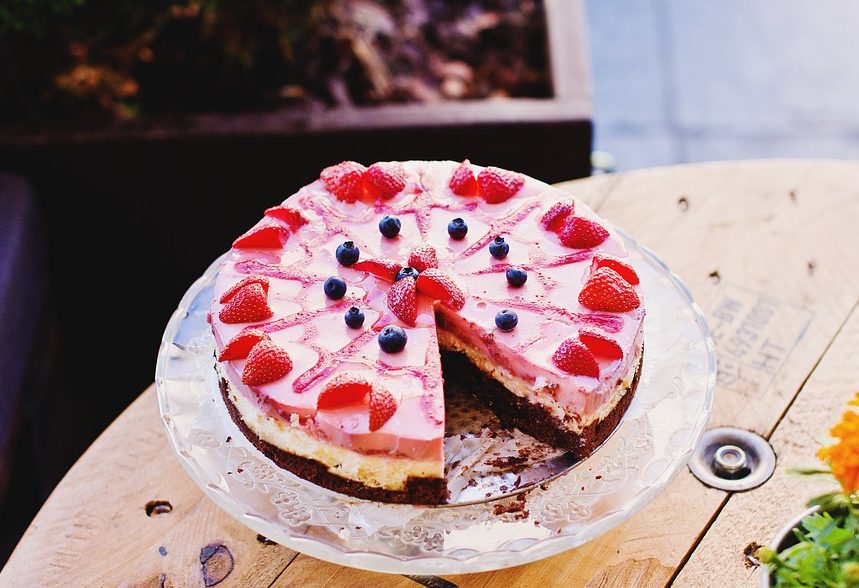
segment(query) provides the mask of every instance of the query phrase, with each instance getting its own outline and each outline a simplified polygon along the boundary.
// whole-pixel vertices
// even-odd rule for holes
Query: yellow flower
[[[833,474],[840,483],[845,492],[849,494],[859,492],[859,413],[849,410],[844,413],[841,421],[829,431],[832,436],[839,439],[837,443],[820,449],[817,454],[819,458],[829,463]],[[859,406],[859,392],[857,392],[856,397],[848,403],[852,406]]]

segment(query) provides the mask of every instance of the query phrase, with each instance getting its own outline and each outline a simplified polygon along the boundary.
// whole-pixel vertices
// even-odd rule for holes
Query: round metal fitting
[[[705,485],[718,489],[735,492],[746,491],[760,486],[772,476],[776,463],[775,453],[767,441],[758,435],[742,429],[727,427],[719,427],[705,432],[689,463],[690,471]]]

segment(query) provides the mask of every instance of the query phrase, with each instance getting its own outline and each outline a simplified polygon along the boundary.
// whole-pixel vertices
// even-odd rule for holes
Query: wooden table
[[[751,586],[758,572],[748,566],[743,551],[752,542],[765,543],[810,497],[831,484],[787,477],[784,469],[814,463],[814,452],[859,383],[859,163],[821,161],[770,161],[679,166],[591,178],[564,186],[655,251],[688,283],[715,330],[720,364],[719,383],[711,426],[732,425],[755,431],[770,440],[779,458],[775,477],[756,490],[737,495],[706,488],[686,470],[648,508],[609,533],[580,548],[532,564],[499,571],[442,578],[396,576],[353,570],[313,559],[269,542],[237,523],[205,497],[188,478],[169,449],[159,419],[153,386],[148,389],[106,430],[61,482],[30,526],[0,576],[1,586],[199,586],[223,579],[222,586],[426,586],[495,587],[563,585],[574,586]],[[147,502],[166,500],[173,510],[147,517]]]

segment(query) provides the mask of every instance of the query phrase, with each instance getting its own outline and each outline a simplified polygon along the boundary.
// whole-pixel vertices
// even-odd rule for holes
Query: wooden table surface
[[[567,586],[753,586],[758,572],[747,565],[743,549],[752,542],[764,543],[816,493],[831,484],[789,477],[785,469],[815,463],[814,453],[859,383],[859,163],[797,160],[678,166],[597,177],[564,184],[568,189],[661,256],[687,282],[713,327],[721,366],[711,426],[730,425],[752,430],[769,439],[779,458],[774,478],[756,490],[736,495],[704,487],[686,468],[665,492],[639,514],[591,543],[548,559],[501,571],[444,577],[405,577],[353,570],[314,559],[265,541],[210,502],[186,475],[169,448],[161,426],[153,387],[148,388],[100,437],[64,478],[32,523],[0,575],[0,586],[203,586],[222,580],[219,586],[372,586],[497,587],[562,585]],[[173,510],[147,517],[146,505],[154,500],[167,501]]]

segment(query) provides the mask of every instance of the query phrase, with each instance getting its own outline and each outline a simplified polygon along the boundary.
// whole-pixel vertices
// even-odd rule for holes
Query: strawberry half
[[[268,304],[266,292],[259,283],[250,283],[239,290],[226,304],[219,312],[219,319],[224,323],[230,324],[256,322],[264,320],[274,315]]]
[[[602,356],[611,359],[623,359],[623,351],[617,342],[612,339],[605,333],[597,329],[584,328],[579,331],[579,340],[595,355]]]
[[[268,334],[259,329],[249,329],[240,332],[229,341],[218,356],[218,361],[226,361],[246,358],[254,346],[262,340],[271,340]]]
[[[336,165],[325,168],[322,172],[320,176],[327,190],[333,194],[339,199],[349,203],[354,203],[363,196],[364,190],[364,184],[363,180],[366,169],[363,165],[353,161],[345,161]]]
[[[600,267],[592,274],[579,294],[578,300],[586,308],[597,311],[620,312],[627,312],[640,306],[640,300],[632,286],[615,271],[608,267]]]
[[[454,172],[449,183],[450,188],[454,194],[462,196],[475,196],[479,195],[479,187],[478,182],[470,166],[470,162],[465,159],[457,168]]]
[[[391,393],[383,389],[374,389],[370,392],[369,411],[369,431],[375,431],[381,428],[396,412],[398,404],[396,400]]]
[[[562,342],[553,355],[552,358],[553,363],[560,369],[570,374],[597,377],[599,376],[599,367],[591,351],[580,341],[574,338],[570,338]]]
[[[288,238],[289,232],[286,228],[274,225],[265,225],[253,228],[235,240],[232,245],[235,248],[281,248]]]
[[[266,210],[264,214],[269,217],[277,219],[285,223],[293,231],[309,222],[302,216],[300,212],[294,209],[283,206],[275,206]]]
[[[481,193],[487,203],[500,203],[506,201],[520,191],[525,182],[524,176],[518,173],[494,167],[486,167],[478,174],[478,182]]]
[[[287,352],[269,340],[262,340],[251,349],[242,373],[242,382],[249,386],[259,386],[273,382],[285,376],[291,371],[293,364]]]
[[[415,247],[408,259],[408,265],[422,272],[428,268],[438,268],[438,258],[435,249],[430,245],[426,243],[422,243]]]
[[[608,267],[614,270],[630,284],[635,285],[639,284],[639,278],[633,267],[625,261],[618,258],[602,254],[596,254],[593,258],[591,269],[592,272],[601,267]]]
[[[367,380],[360,376],[348,373],[344,373],[339,375],[329,382],[320,394],[317,400],[317,408],[325,410],[338,408],[343,406],[347,406],[362,402],[367,395],[372,392],[372,386]]]
[[[558,233],[562,228],[565,220],[570,216],[574,214],[574,201],[562,201],[554,204],[542,217],[540,222],[546,229]]]
[[[237,283],[225,292],[218,301],[222,304],[225,304],[235,296],[241,289],[250,284],[255,283],[259,284],[267,295],[269,288],[269,280],[265,277],[252,275],[244,278]]]
[[[416,324],[417,312],[416,303],[417,299],[416,294],[416,280],[407,277],[396,282],[392,285],[387,294],[387,302],[388,306],[399,319],[408,325],[414,327]]]
[[[367,188],[371,196],[377,196],[383,199],[387,199],[391,198],[406,188],[407,180],[406,173],[399,163],[384,162],[371,165],[364,174],[364,180]]]
[[[608,238],[609,232],[599,224],[587,218],[573,216],[566,219],[559,234],[559,238],[561,243],[569,247],[581,249],[596,247]]]
[[[431,268],[424,271],[418,276],[417,283],[417,289],[423,294],[431,298],[441,301],[442,304],[454,310],[459,310],[464,306],[465,300],[465,295],[461,288],[447,275],[436,269]]]
[[[402,269],[402,265],[395,261],[382,257],[378,257],[359,261],[352,265],[350,269],[367,272],[381,278],[393,281],[397,273]]]

